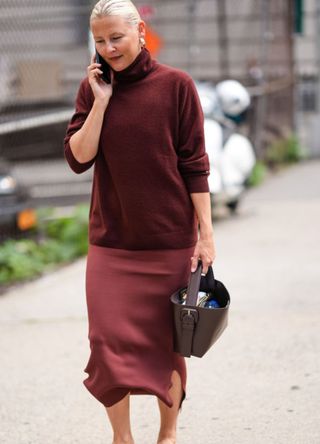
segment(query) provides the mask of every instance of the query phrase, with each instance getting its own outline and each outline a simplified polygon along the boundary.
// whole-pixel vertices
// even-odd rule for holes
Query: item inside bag
[[[196,305],[200,307],[209,308],[220,308],[220,305],[218,301],[213,297],[213,293],[210,292],[206,293],[208,292],[199,291],[198,294],[197,303]],[[179,298],[181,304],[184,305],[186,304],[187,294],[187,289],[184,289],[180,291]]]

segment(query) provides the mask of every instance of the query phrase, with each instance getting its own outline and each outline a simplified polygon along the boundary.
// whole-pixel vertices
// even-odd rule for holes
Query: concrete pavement
[[[319,408],[320,394],[320,297],[320,161],[302,163],[279,173],[257,189],[251,190],[245,197],[238,216],[215,221],[216,253],[215,274],[228,286],[232,299],[229,326],[222,337],[204,358],[187,360],[188,370],[187,396],[179,421],[178,444],[320,444]],[[0,297],[0,345],[1,349],[0,440],[1,444],[110,444],[112,435],[103,408],[82,386],[83,372],[89,355],[84,288],[85,259],[29,283],[15,288]],[[155,444],[158,425],[157,400],[151,396],[131,396],[133,433],[137,444]]]

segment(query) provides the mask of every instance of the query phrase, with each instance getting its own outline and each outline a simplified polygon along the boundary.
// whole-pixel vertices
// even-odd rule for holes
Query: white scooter
[[[209,178],[209,185],[213,205],[226,205],[233,213],[237,209],[240,199],[245,189],[247,180],[251,173],[256,161],[254,150],[250,140],[237,132],[237,127],[233,119],[242,114],[250,106],[250,97],[247,91],[238,81],[229,80],[218,83],[215,88],[211,84],[205,83],[196,83],[205,118],[204,128],[205,134],[206,149],[210,160],[210,166],[211,172]]]

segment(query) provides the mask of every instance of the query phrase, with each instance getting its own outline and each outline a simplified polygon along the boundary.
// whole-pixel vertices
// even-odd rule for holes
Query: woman
[[[86,287],[91,355],[86,370],[88,376],[84,383],[87,388],[105,407],[114,432],[113,444],[133,443],[129,415],[129,394],[151,394],[157,396],[160,411],[161,423],[157,444],[176,444],[176,426],[178,413],[185,397],[186,383],[186,368],[184,358],[173,352],[172,316],[169,296],[177,289],[186,285],[191,271],[195,270],[198,260],[202,259],[204,273],[215,258],[208,186],[209,163],[204,147],[203,116],[193,82],[186,73],[154,61],[145,47],[145,25],[131,0],[101,0],[95,6],[89,20],[97,51],[111,68],[111,85],[103,82],[101,66],[93,57],[78,91],[75,113],[70,121],[65,138],[65,156],[71,168],[78,174],[94,165],[94,173],[89,222],[89,245],[86,276]]]

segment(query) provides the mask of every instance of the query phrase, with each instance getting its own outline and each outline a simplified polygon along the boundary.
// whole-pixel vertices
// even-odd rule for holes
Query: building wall
[[[296,34],[294,38],[295,58],[296,94],[296,127],[304,150],[308,157],[320,157],[320,131],[319,127],[320,115],[320,74],[319,70],[320,64],[320,5],[318,0],[304,0],[303,5],[303,28],[301,34]]]
[[[317,75],[317,60],[318,56],[317,51],[317,0],[304,0],[303,7],[304,5],[303,18],[303,32],[300,34],[296,34],[294,38],[295,42],[295,70],[298,76],[302,76],[304,77]]]

